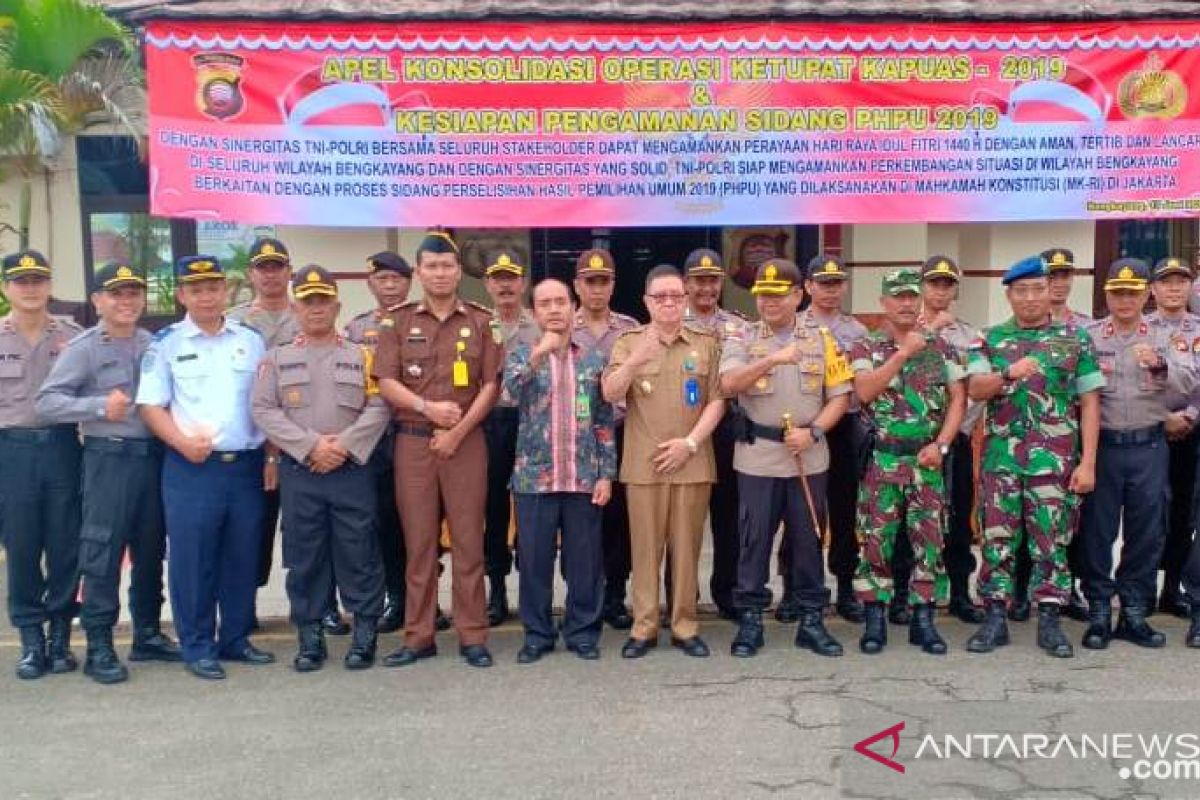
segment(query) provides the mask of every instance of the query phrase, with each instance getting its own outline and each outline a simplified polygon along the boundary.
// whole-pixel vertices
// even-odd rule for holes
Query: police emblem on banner
[[[192,58],[197,84],[196,104],[199,111],[208,116],[218,120],[226,120],[239,114],[243,109],[245,104],[240,84],[244,59],[237,55],[226,53],[201,53]]]
[[[1128,118],[1173,119],[1181,114],[1187,104],[1188,90],[1178,73],[1162,69],[1162,61],[1157,55],[1151,54],[1142,68],[1131,72],[1122,79],[1118,89],[1118,103],[1123,114]]]

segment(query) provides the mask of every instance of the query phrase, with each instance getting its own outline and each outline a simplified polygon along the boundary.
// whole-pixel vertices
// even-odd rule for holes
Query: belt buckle
[[[226,452],[220,454],[220,461],[224,463],[234,463],[237,459],[237,454],[232,452]]]

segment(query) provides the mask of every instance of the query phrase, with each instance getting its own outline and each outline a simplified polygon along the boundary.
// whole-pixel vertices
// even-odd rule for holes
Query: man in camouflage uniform
[[[1189,343],[1171,337],[1164,327],[1151,327],[1141,315],[1148,297],[1149,265],[1140,259],[1122,258],[1112,264],[1104,287],[1111,316],[1088,326],[1107,385],[1100,394],[1100,424],[1097,490],[1084,502],[1079,540],[1080,575],[1088,602],[1089,625],[1082,642],[1088,649],[1104,649],[1113,637],[1145,647],[1162,647],[1166,638],[1149,626],[1145,619],[1156,598],[1157,568],[1163,547],[1166,513],[1169,507],[1168,454],[1164,425],[1171,408],[1187,401],[1196,384],[1195,363]],[[1112,628],[1112,597],[1116,593],[1121,599],[1120,621],[1115,633]],[[1113,545],[1123,530],[1120,564],[1113,575]]]
[[[405,573],[406,557],[395,499],[395,482],[393,464],[395,433],[390,424],[370,457],[369,471],[375,478],[377,506],[377,529],[384,570],[386,592],[383,612],[378,621],[378,631],[383,634],[397,631],[403,623],[405,611]],[[412,269],[403,256],[384,250],[367,259],[367,284],[377,307],[353,317],[345,327],[345,337],[352,342],[375,350],[381,325],[390,324],[390,312],[406,301],[411,287]],[[330,609],[336,612],[336,600],[331,598]]]
[[[1196,423],[1200,415],[1200,402],[1195,393],[1190,397],[1175,399],[1164,423],[1169,452],[1170,505],[1166,537],[1160,567],[1164,574],[1164,584],[1158,604],[1159,610],[1185,618],[1189,617],[1189,609],[1181,594],[1181,574],[1192,548],[1194,487],[1197,475],[1197,440]],[[1191,354],[1194,359],[1200,358],[1200,317],[1188,311],[1187,306],[1193,283],[1193,273],[1186,261],[1174,256],[1158,261],[1152,274],[1151,288],[1157,309],[1145,317],[1151,328],[1160,329],[1170,338],[1173,349]]]
[[[712,573],[709,584],[712,599],[721,617],[732,620],[737,617],[733,599],[738,567],[738,497],[736,476],[733,469],[734,447],[733,414],[725,414],[712,437],[717,469],[717,482],[711,495],[709,507],[713,542]],[[685,261],[685,290],[688,295],[688,304],[683,323],[712,335],[720,342],[742,331],[747,321],[739,313],[719,307],[725,275],[720,255],[711,249],[701,248],[690,252]]]
[[[1017,261],[1001,280],[1015,316],[989,329],[969,350],[969,396],[989,404],[981,483],[981,508],[984,543],[978,593],[987,601],[987,618],[966,645],[970,652],[988,652],[1009,642],[1005,608],[1013,593],[1014,548],[1024,546],[1030,550],[1034,597],[1038,603],[1038,644],[1054,657],[1071,657],[1074,651],[1059,626],[1059,608],[1070,597],[1071,577],[1066,565],[1066,547],[1074,531],[1079,497],[1094,488],[1099,416],[1098,390],[1105,384],[1088,333],[1051,320],[1046,265],[1039,256]]]
[[[945,654],[948,647],[934,626],[934,604],[946,595],[947,581],[942,559],[946,496],[942,466],[963,418],[965,406],[964,371],[959,354],[942,337],[918,327],[922,276],[916,270],[897,270],[884,277],[882,303],[886,316],[884,326],[856,344],[852,357],[856,392],[878,433],[870,463],[859,491],[858,527],[862,552],[854,586],[865,607],[866,624],[859,648],[870,655],[882,651],[887,639],[884,604],[893,601],[891,570],[894,543],[902,522],[917,556],[908,599],[914,610],[908,641],[930,654]]]

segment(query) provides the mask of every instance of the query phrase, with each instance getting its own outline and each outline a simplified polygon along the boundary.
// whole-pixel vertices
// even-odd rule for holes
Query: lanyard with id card
[[[683,367],[685,374],[684,387],[684,403],[689,408],[696,408],[700,403],[700,387],[698,379],[695,373],[699,355],[695,350],[684,360]]]

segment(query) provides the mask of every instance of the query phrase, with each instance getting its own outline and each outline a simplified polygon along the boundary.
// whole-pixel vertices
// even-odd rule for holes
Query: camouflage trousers
[[[911,472],[913,480],[898,483],[895,474],[885,475],[879,466],[878,459],[872,461],[859,489],[857,523],[861,555],[853,581],[856,594],[861,601],[871,603],[889,603],[894,597],[892,566],[896,538],[903,523],[913,546],[914,562],[907,601],[913,604],[930,604],[946,598],[948,591],[948,581],[942,557],[946,515],[946,487],[941,470],[918,467],[912,457]]]
[[[982,566],[977,580],[980,598],[1007,602],[1013,594],[1013,574],[1018,548],[1027,547],[1032,567],[1030,585],[1033,602],[1067,603],[1072,581],[1067,562],[1067,546],[1076,528],[1079,506],[1078,497],[1067,489],[1070,474],[1070,469],[1063,474],[1040,476],[1025,476],[1004,472],[984,472],[981,480],[980,497],[981,528],[983,532]]]

